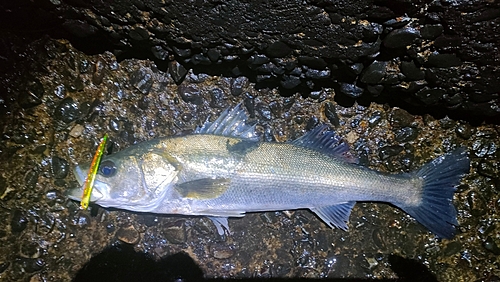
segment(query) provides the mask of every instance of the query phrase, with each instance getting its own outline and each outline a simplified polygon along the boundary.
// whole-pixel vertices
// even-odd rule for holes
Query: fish
[[[458,224],[456,208],[453,203],[454,193],[463,176],[469,172],[470,162],[466,148],[460,147],[431,161],[414,171],[406,173],[384,173],[359,165],[346,142],[325,124],[319,125],[299,138],[286,142],[262,142],[254,124],[249,123],[245,109],[240,105],[225,109],[215,121],[207,120],[191,134],[152,139],[102,157],[95,180],[90,201],[105,208],[114,208],[136,212],[206,216],[214,222],[219,233],[229,232],[228,217],[241,217],[250,212],[256,212],[309,209],[330,227],[348,230],[349,216],[356,202],[382,202],[391,204],[406,212],[438,237],[450,239],[455,235]],[[89,163],[75,166],[74,176],[81,185],[89,168]],[[83,193],[80,186],[67,192],[69,198],[78,201]]]

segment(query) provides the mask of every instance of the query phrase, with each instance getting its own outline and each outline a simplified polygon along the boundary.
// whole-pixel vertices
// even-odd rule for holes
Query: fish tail
[[[413,176],[423,180],[423,187],[422,198],[419,205],[415,206],[403,205],[396,204],[398,206],[439,237],[450,239],[455,235],[455,227],[458,226],[457,216],[457,212],[452,202],[454,193],[463,175],[469,172],[470,162],[465,148],[458,148],[451,153],[441,156],[426,164],[419,170],[413,173]]]

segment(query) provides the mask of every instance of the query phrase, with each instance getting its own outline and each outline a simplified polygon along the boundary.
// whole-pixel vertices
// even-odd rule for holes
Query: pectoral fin
[[[201,199],[211,199],[216,198],[223,194],[228,188],[230,183],[230,179],[226,178],[204,178],[182,183],[177,185],[176,185],[175,189],[180,193],[182,197],[186,198]]]
[[[311,208],[311,211],[315,213],[319,217],[332,228],[335,227],[339,228],[343,230],[347,230],[348,228],[347,223],[349,219],[350,214],[355,202],[347,202],[338,204],[335,205],[316,208]]]

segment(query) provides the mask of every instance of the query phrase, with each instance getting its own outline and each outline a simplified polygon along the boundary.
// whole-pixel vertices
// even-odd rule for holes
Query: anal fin
[[[327,224],[332,228],[336,227],[344,230],[348,230],[347,222],[348,224],[350,214],[355,203],[354,201],[350,202],[346,202],[333,205],[309,209],[313,212]]]

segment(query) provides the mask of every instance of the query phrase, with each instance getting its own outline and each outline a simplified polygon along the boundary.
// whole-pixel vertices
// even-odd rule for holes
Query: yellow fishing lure
[[[106,133],[100,143],[95,153],[92,161],[90,167],[88,174],[83,186],[83,195],[80,204],[82,209],[87,209],[89,205],[90,198],[94,183],[95,178],[100,162],[102,156],[105,150],[108,137]]]

